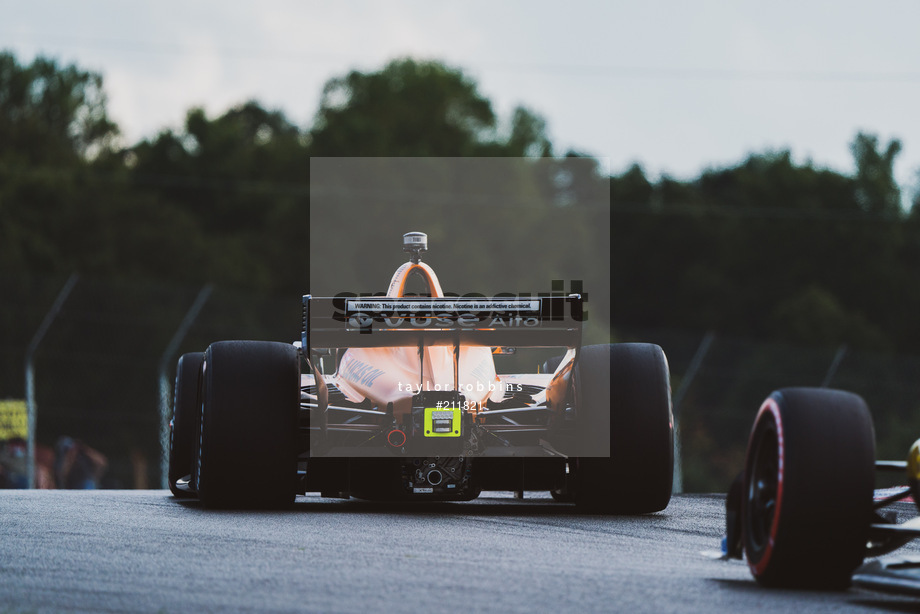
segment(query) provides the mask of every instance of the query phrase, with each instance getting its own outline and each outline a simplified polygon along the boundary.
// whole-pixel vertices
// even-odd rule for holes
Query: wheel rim
[[[771,419],[766,421],[758,439],[750,470],[750,477],[746,494],[746,503],[750,544],[758,551],[762,551],[768,546],[771,535],[778,502],[780,468],[779,467],[779,448],[778,437],[775,423]]]

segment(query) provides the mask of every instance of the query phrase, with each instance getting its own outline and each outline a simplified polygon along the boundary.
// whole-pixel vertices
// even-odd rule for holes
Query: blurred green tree
[[[850,146],[856,165],[856,197],[861,209],[869,213],[880,215],[900,216],[902,212],[900,190],[894,177],[893,162],[902,149],[900,141],[896,139],[890,141],[883,151],[879,149],[880,145],[878,136],[859,132]]]
[[[113,151],[119,129],[108,119],[101,76],[70,66],[59,66],[55,60],[39,57],[28,65],[21,65],[11,53],[3,51],[0,55],[0,268],[9,271],[32,271],[59,272],[85,264],[96,265],[107,259],[101,254],[87,255],[87,248],[98,247],[99,232],[94,223],[103,206],[96,192],[100,184],[89,171],[94,160],[103,159]]]
[[[876,136],[858,134],[852,147],[858,172],[853,176],[794,162],[789,151],[754,154],[736,166],[705,170],[698,178],[680,182],[665,176],[650,183],[637,166],[611,179],[614,313],[621,326],[678,327],[812,344],[848,344],[877,350],[920,343],[920,331],[909,302],[891,298],[917,295],[911,272],[918,266],[919,224],[905,224],[891,167],[900,147],[895,140],[881,153]]]
[[[131,181],[139,193],[151,194],[179,209],[196,223],[203,237],[205,259],[187,259],[186,267],[195,271],[194,277],[232,286],[254,288],[274,292],[286,291],[301,292],[307,285],[306,241],[308,222],[309,167],[305,135],[280,112],[265,109],[253,100],[232,108],[216,118],[209,118],[202,108],[189,110],[182,131],[163,130],[153,140],[143,140],[125,153],[131,165]],[[299,261],[292,260],[290,255],[303,253]]]
[[[81,70],[73,65],[60,67],[54,59],[38,57],[29,65],[21,65],[10,52],[0,52],[0,154],[7,165],[17,159],[23,163],[46,164],[50,162],[71,163],[78,157],[92,158],[111,148],[119,128],[108,118],[101,74]]]
[[[551,144],[545,133],[545,121],[522,106],[514,109],[507,134],[503,135],[490,101],[479,92],[476,84],[459,70],[435,61],[421,61],[407,58],[392,61],[378,72],[363,73],[356,71],[329,80],[324,87],[319,109],[311,133],[311,156],[542,156],[551,154]]]

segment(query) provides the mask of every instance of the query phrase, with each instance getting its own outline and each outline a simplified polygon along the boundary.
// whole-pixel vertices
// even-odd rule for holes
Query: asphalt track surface
[[[289,511],[206,511],[193,502],[178,502],[165,491],[0,491],[0,613],[51,612],[484,612],[911,612],[920,610],[920,600],[857,589],[839,592],[765,590],[754,584],[743,562],[714,560],[703,553],[718,550],[723,527],[723,498],[719,495],[676,496],[664,512],[647,516],[611,517],[581,514],[536,492],[519,501],[507,493],[489,493],[473,503],[395,505],[303,497]],[[902,518],[913,514],[907,505],[898,508]]]

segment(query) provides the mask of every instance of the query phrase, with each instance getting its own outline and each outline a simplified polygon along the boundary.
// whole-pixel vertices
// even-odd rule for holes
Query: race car
[[[318,493],[325,497],[407,501],[468,501],[485,491],[549,491],[555,499],[598,513],[647,513],[665,509],[671,496],[673,467],[673,427],[668,364],[662,348],[651,344],[581,345],[585,298],[579,293],[554,292],[490,297],[446,295],[434,270],[421,259],[428,247],[426,234],[412,231],[403,236],[403,248],[410,258],[395,271],[387,291],[365,297],[346,292],[333,297],[304,296],[301,339],[291,344],[259,341],[219,341],[200,353],[185,354],[178,360],[173,413],[169,434],[169,487],[177,498],[197,497],[206,508],[275,507],[292,504],[297,494]],[[506,372],[505,365],[532,364],[531,372]],[[542,352],[544,360],[527,364],[528,350]]]
[[[906,461],[875,461],[874,425],[865,400],[850,392],[821,388],[788,388],[773,392],[763,403],[756,416],[747,448],[744,470],[730,489],[726,502],[726,534],[722,550],[727,558],[745,558],[755,581],[766,587],[842,590],[853,584],[879,590],[920,594],[920,560],[873,561],[862,566],[864,559],[888,554],[920,536],[920,516],[898,523],[898,511],[910,500],[920,505],[920,439],[911,447]],[[906,472],[906,486],[875,490],[875,472]]]

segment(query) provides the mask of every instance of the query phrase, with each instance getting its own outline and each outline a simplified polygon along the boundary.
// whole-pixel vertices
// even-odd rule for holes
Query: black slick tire
[[[742,495],[742,537],[749,568],[759,584],[771,587],[843,590],[850,585],[852,572],[863,561],[873,509],[874,467],[874,435],[871,417],[863,399],[855,394],[836,390],[809,388],[790,388],[774,392],[763,404],[757,415],[747,450]]]
[[[168,459],[168,486],[173,495],[178,498],[186,498],[193,497],[195,493],[177,488],[176,484],[178,480],[187,478],[191,475],[199,410],[198,405],[199,377],[204,354],[200,352],[184,354],[180,357],[177,366],[174,395],[174,409],[170,433]]]
[[[295,347],[282,343],[255,341],[224,341],[211,344],[206,351],[202,368],[202,398],[193,481],[202,503],[206,508],[276,508],[293,504],[297,486],[297,418],[300,401],[300,359]]]
[[[652,344],[631,343],[582,347],[575,373],[576,405],[579,417],[579,444],[588,454],[577,459],[575,502],[583,510],[600,513],[636,514],[656,512],[667,508],[672,493],[674,440],[668,364],[662,348]],[[606,448],[606,437],[609,437],[609,456],[599,456]]]

